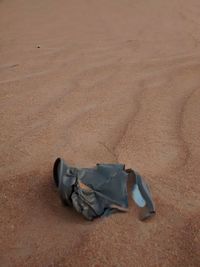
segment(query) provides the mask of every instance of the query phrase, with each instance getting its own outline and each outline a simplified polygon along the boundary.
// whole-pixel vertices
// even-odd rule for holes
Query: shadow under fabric
[[[54,180],[59,192],[61,200],[65,205],[72,206],[88,220],[92,220],[97,217],[107,216],[118,211],[128,211],[128,201],[127,182],[129,177],[134,177],[134,182],[132,192],[132,197],[136,204],[140,209],[140,219],[145,220],[155,214],[155,208],[148,185],[145,183],[143,178],[137,173],[130,169],[126,170],[124,164],[98,164],[93,168],[77,168],[68,166],[62,158],[57,158],[54,164],[53,171]]]

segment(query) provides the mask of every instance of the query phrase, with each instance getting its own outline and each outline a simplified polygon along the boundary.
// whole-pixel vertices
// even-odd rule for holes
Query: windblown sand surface
[[[122,0],[0,0],[0,79],[1,119],[1,144],[0,217],[1,223],[0,236],[0,266],[111,266],[115,267],[150,266],[200,266],[200,200],[199,196],[200,158],[200,4],[199,0],[150,1]],[[141,173],[150,184],[157,209],[157,215],[147,223],[139,222],[134,204],[130,201],[130,212],[123,214],[117,214],[105,219],[99,219],[94,222],[88,222],[71,210],[62,206],[52,180],[52,165],[57,156],[63,157],[68,163],[78,166],[92,166],[98,162],[121,162]]]

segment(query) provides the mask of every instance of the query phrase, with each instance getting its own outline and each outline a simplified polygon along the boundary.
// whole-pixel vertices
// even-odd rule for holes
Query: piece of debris
[[[18,64],[14,64],[10,66],[10,68],[14,68],[20,65]]]
[[[128,211],[128,201],[127,182],[129,178],[133,178],[134,182],[132,192],[132,197],[140,210],[140,219],[144,220],[155,215],[155,206],[148,186],[140,175],[131,169],[125,169],[125,165],[121,164],[98,164],[93,168],[77,168],[68,166],[62,158],[57,158],[54,164],[53,171],[54,180],[59,192],[62,202],[68,206],[72,206],[88,220],[92,220],[97,217],[106,216],[114,213],[118,211]]]

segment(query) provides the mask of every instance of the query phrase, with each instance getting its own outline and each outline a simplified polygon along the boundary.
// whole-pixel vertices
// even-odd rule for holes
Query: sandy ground
[[[150,266],[200,266],[200,201],[199,197],[200,155],[200,0],[149,1],[127,0],[0,0],[0,85],[1,113],[0,208],[0,266],[111,266],[115,267]],[[139,222],[137,212],[132,202],[128,213],[114,215],[106,219],[99,219],[94,222],[88,222],[71,210],[62,206],[52,180],[52,166],[56,156],[63,156],[68,163],[78,166],[92,166],[97,162],[121,162],[143,174],[151,186],[157,208],[157,217],[146,223]]]

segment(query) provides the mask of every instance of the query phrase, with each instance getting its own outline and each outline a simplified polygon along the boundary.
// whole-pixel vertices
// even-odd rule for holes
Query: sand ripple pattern
[[[1,217],[0,266],[147,266],[199,266],[200,258],[199,216],[200,212],[199,186],[200,168],[200,42],[199,32],[200,26],[199,1],[174,1],[170,4],[155,0],[145,4],[141,1],[50,1],[34,1],[15,0],[11,1],[0,1],[0,29],[2,33],[0,48],[0,80],[1,122],[0,143],[1,155],[0,164],[1,178],[0,185]],[[51,178],[51,170],[54,159],[58,156],[62,156],[71,164],[82,166],[91,166],[99,162],[121,162],[141,172],[150,183],[157,207],[157,216],[150,222],[144,224],[137,220],[137,211],[130,201],[130,212],[113,216],[91,223],[84,220],[74,212],[61,206]],[[22,6],[21,10],[17,9],[18,5]]]

